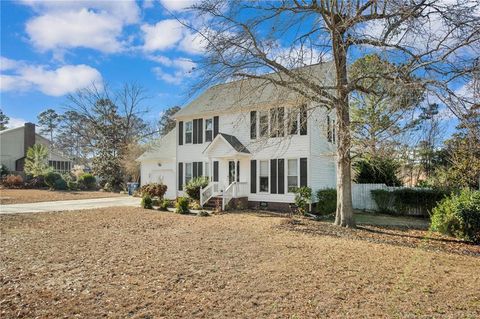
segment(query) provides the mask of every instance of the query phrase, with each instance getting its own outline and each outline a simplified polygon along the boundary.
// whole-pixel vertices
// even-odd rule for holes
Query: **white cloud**
[[[119,52],[125,45],[122,32],[125,26],[139,21],[140,11],[135,0],[113,1],[75,1],[71,0],[57,1],[44,1],[22,0],[23,3],[31,7],[37,12],[37,16],[29,20],[26,25],[26,31],[31,41],[36,48],[42,51],[52,50],[56,51],[79,47],[95,49],[105,53]]]
[[[30,65],[16,60],[18,67],[11,70],[10,74],[1,74],[0,79],[0,91],[16,91],[37,90],[47,95],[54,96],[61,96],[89,86],[93,83],[102,83],[102,77],[98,70],[87,65],[66,65],[53,69],[47,67],[43,65]]]
[[[189,59],[183,58],[173,59],[163,56],[157,56],[153,57],[150,57],[150,59],[159,63],[164,67],[157,66],[152,69],[157,78],[171,84],[180,84],[184,81],[192,76],[192,72],[196,66],[196,63],[195,63]]]
[[[185,52],[192,54],[200,54],[205,51],[206,44],[205,39],[200,36],[202,35],[197,35],[192,33],[188,31],[186,31],[184,35],[184,38],[180,41],[179,45],[179,49]]]
[[[20,118],[16,118],[10,117],[9,122],[7,125],[8,128],[14,128],[24,126],[24,125],[27,121],[24,119]]]
[[[0,70],[3,71],[11,70],[17,68],[19,63],[17,61],[3,57],[0,57]]]
[[[154,25],[145,24],[141,26],[141,28],[144,34],[144,50],[149,51],[163,50],[172,48],[174,46],[182,39],[184,31],[181,23],[174,19],[166,19],[158,22]]]
[[[170,11],[177,12],[182,11],[187,9],[191,6],[200,1],[196,0],[159,0],[162,6],[168,10]]]

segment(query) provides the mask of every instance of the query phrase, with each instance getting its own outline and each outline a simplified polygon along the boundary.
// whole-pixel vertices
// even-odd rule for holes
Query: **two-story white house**
[[[175,187],[177,196],[184,196],[183,187],[192,178],[200,176],[208,176],[211,184],[201,191],[201,205],[206,204],[211,198],[220,197],[224,205],[242,203],[243,207],[283,210],[288,209],[288,204],[294,202],[294,188],[302,186],[309,186],[315,191],[322,188],[335,187],[336,181],[334,116],[321,106],[303,99],[291,91],[263,80],[252,79],[236,81],[214,86],[210,88],[174,115],[177,124],[175,146],[176,178],[175,185],[166,185],[170,187]],[[321,64],[305,68],[323,80],[330,78],[331,64]]]

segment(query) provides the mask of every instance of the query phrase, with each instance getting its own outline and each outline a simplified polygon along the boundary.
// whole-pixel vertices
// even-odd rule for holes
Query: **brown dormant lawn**
[[[448,252],[433,244],[437,239],[410,242],[411,237],[418,237],[419,233],[399,232],[372,227],[338,232],[327,223],[304,221],[293,224],[283,217],[250,213],[217,215],[210,217],[185,216],[133,208],[108,208],[89,211],[0,216],[0,318],[101,318],[253,318],[394,317],[478,318],[480,314],[480,248],[469,245],[469,254]],[[409,240],[406,245],[402,244],[403,236]],[[399,243],[390,242],[398,236]],[[369,237],[362,240],[362,232]]]
[[[34,189],[0,189],[0,204],[8,204],[29,203],[51,201],[73,200],[78,199],[103,198],[121,196],[126,196],[116,193],[93,191],[54,191]]]

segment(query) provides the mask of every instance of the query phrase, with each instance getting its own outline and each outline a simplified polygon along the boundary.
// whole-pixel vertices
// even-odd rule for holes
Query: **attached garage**
[[[162,183],[167,185],[167,191],[165,195],[167,199],[176,199],[175,156],[176,152],[175,147],[175,130],[174,129],[154,144],[143,154],[137,159],[141,164],[141,186],[150,183]]]

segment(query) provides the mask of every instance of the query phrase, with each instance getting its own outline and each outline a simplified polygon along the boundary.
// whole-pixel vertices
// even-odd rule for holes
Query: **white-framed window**
[[[300,116],[297,110],[293,109],[290,109],[288,115],[288,134],[293,135],[298,135],[299,129],[298,121],[299,123],[299,116]]]
[[[187,184],[193,177],[193,163],[185,163],[185,184]]]
[[[211,118],[207,119],[205,119],[205,141],[207,142],[211,142],[213,139],[213,119]]]
[[[259,116],[259,127],[260,137],[266,137],[268,136],[269,128],[269,119],[268,112],[266,111],[260,111]]]
[[[262,192],[269,192],[269,162],[268,160],[266,161],[260,161],[259,170],[259,191]]]
[[[185,142],[186,144],[190,144],[192,143],[193,127],[193,122],[191,121],[185,123]]]
[[[298,178],[299,180],[299,170],[298,159],[288,159],[287,162],[287,189],[289,193],[293,193],[296,188],[298,187],[299,183]]]
[[[204,175],[206,178],[207,176],[209,180],[211,180],[210,169],[210,164],[209,162],[205,162],[204,165]]]
[[[278,107],[270,109],[270,136],[273,137],[280,137],[284,136],[284,108],[282,107]]]

